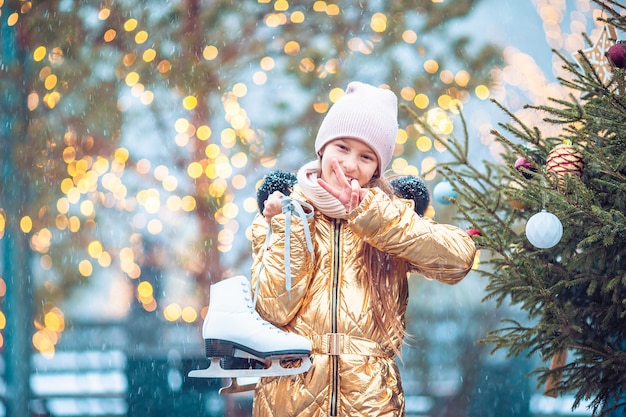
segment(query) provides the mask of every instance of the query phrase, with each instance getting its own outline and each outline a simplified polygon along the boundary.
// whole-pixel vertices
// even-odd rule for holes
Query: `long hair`
[[[391,333],[388,341],[395,354],[402,360],[398,341],[402,344],[408,335],[406,331],[404,319],[399,313],[398,299],[399,295],[397,277],[394,271],[401,268],[403,261],[379,250],[365,242],[361,252],[367,274],[361,274],[363,280],[362,285],[366,286],[370,297],[370,306],[375,325],[385,334],[389,334],[384,330],[389,329]],[[387,194],[392,196],[393,190],[391,184],[383,178],[376,176],[369,182],[368,187],[377,187]]]

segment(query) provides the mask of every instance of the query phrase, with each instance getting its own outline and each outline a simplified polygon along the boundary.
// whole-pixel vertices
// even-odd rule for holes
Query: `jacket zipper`
[[[333,268],[331,302],[331,333],[338,333],[338,318],[339,296],[339,271],[342,251],[340,247],[341,239],[341,223],[335,218],[333,222],[334,228],[334,232],[333,241],[334,239]],[[330,416],[338,416],[339,369],[339,355],[331,355],[331,386],[330,409]]]

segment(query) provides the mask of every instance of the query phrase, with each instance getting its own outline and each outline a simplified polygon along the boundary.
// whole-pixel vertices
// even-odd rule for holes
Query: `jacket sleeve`
[[[273,217],[271,221],[271,234],[266,245],[266,240],[269,226],[262,214],[257,214],[252,225],[252,237],[253,259],[251,274],[251,285],[257,299],[256,309],[262,317],[277,326],[284,326],[288,324],[299,310],[304,300],[313,268],[313,256],[308,247],[304,229],[305,225],[313,232],[313,219],[305,220],[292,215],[289,231],[289,254],[290,274],[286,273],[285,251],[286,227],[286,214],[280,214]]]
[[[456,226],[437,223],[430,219],[417,215],[411,207],[394,197],[389,196],[377,188],[372,188],[368,193],[359,206],[351,212],[348,219],[355,232],[361,235],[371,245],[384,252],[408,261],[411,270],[428,278],[451,284],[457,283],[467,275],[473,264],[476,251],[475,244],[468,234]]]

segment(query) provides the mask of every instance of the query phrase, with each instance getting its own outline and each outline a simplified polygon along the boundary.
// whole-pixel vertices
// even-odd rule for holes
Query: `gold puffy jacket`
[[[258,214],[252,225],[253,264],[251,278],[252,289],[258,288],[257,309],[261,316],[278,327],[310,338],[313,344],[312,367],[308,372],[294,376],[262,378],[255,389],[253,416],[404,416],[404,397],[398,369],[386,329],[377,328],[372,317],[367,289],[359,283],[358,275],[365,273],[362,259],[356,255],[366,242],[382,251],[406,260],[405,268],[393,272],[397,279],[393,288],[398,300],[397,311],[403,322],[408,298],[408,271],[450,284],[458,283],[470,270],[474,260],[475,246],[468,234],[454,226],[436,223],[415,213],[409,201],[389,196],[377,188],[371,188],[358,207],[343,220],[329,218],[316,211],[307,222],[312,237],[313,255],[307,247],[303,221],[293,215],[290,224],[290,278],[285,272],[285,237],[286,215],[281,213],[272,219],[270,239],[266,247],[268,225],[263,216]],[[302,201],[307,200],[296,185],[290,197]],[[392,340],[398,349],[402,340]],[[288,292],[285,284],[289,281],[291,285]]]

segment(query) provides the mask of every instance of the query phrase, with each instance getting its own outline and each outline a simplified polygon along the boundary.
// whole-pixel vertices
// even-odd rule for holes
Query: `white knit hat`
[[[392,158],[398,130],[397,114],[398,110],[396,95],[389,89],[375,87],[364,83],[354,81],[349,84],[345,94],[330,109],[321,123],[315,142],[315,151],[319,155],[321,149],[330,141],[340,138],[352,138],[360,140],[371,147],[377,155],[380,173],[384,171]]]

